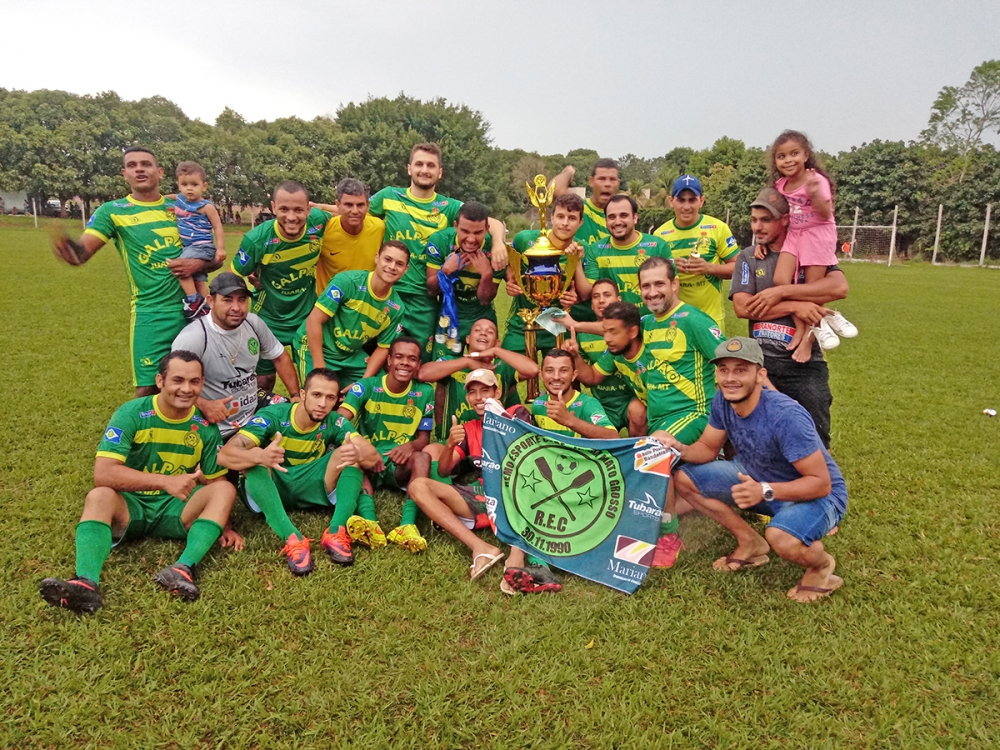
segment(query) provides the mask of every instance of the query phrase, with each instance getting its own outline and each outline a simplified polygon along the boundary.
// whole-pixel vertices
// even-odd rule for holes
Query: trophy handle
[[[522,262],[522,254],[516,250],[513,246],[507,245],[508,257],[508,266],[512,272],[516,283],[524,294],[525,288],[521,274]]]
[[[573,281],[575,271],[580,259],[580,255],[575,253],[567,255],[566,268],[566,277],[562,291],[560,296],[568,290]]]

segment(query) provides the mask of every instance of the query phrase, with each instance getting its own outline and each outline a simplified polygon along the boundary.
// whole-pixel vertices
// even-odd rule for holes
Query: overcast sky
[[[932,102],[943,85],[963,85],[975,65],[1000,56],[1000,2],[886,1],[715,2],[557,1],[404,0],[189,2],[164,3],[39,0],[4,4],[0,14],[4,31],[0,54],[0,88],[59,89],[81,94],[113,90],[129,100],[160,94],[177,103],[188,115],[210,123],[227,105],[251,120],[334,114],[341,105],[375,96],[440,97],[482,111],[496,146],[559,154],[574,148],[594,148],[606,156],[661,156],[675,146],[706,147],[724,135],[765,146],[785,127],[805,130],[818,148],[832,153],[874,139],[913,140],[926,124]]]

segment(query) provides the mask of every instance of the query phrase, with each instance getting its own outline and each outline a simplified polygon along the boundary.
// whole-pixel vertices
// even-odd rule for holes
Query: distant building
[[[0,191],[0,214],[9,214],[15,211],[19,214],[24,212],[25,204],[27,200],[27,193],[23,192],[6,192]]]

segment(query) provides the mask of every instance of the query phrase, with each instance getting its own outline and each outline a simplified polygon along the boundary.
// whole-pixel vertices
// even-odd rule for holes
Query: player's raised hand
[[[181,500],[186,500],[191,494],[197,485],[199,476],[201,473],[200,467],[197,472],[189,474],[169,475],[163,476],[163,489],[171,495]]]
[[[461,268],[461,255],[457,252],[452,252],[447,257],[440,270],[448,277]]]
[[[573,241],[565,248],[564,252],[567,256],[570,255],[575,255],[582,258],[584,254],[584,248],[580,243]]]
[[[732,494],[735,504],[742,509],[750,508],[762,501],[763,497],[763,489],[760,483],[756,481],[751,477],[742,473],[738,473],[738,478],[740,483],[732,486]]]
[[[551,394],[545,405],[548,417],[560,425],[567,426],[567,422],[570,416],[569,412],[563,400],[563,391],[559,390],[554,399]]]
[[[511,297],[517,297],[522,295],[523,291],[519,285],[512,280],[513,279],[508,278],[505,283],[507,295]]]
[[[448,446],[453,447],[460,445],[466,440],[466,432],[463,425],[458,422],[456,415],[452,415],[451,420],[452,424],[449,433],[447,441]]]
[[[287,469],[282,466],[284,459],[285,450],[280,444],[282,436],[280,432],[276,432],[271,441],[266,448],[262,449],[261,459],[259,465],[278,470],[287,474]]]
[[[358,447],[353,441],[353,436],[349,436],[338,450],[339,465],[335,468],[340,469],[357,464],[360,460],[360,451]]]
[[[576,327],[569,327],[570,337],[563,342],[563,349],[571,354],[575,355],[579,355],[579,346],[577,338]]]
[[[575,289],[575,285],[571,285],[560,297],[559,301],[561,306],[564,308],[569,308],[576,304],[579,300],[579,296]]]

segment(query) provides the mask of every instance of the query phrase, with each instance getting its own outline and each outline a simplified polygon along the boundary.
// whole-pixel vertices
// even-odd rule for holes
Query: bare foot
[[[839,525],[835,526],[823,536],[832,536],[837,534],[839,530]]]
[[[811,330],[802,337],[801,341],[796,348],[792,356],[793,360],[800,363],[804,363],[810,360],[812,353],[812,339]]]
[[[804,325],[797,325],[795,333],[790,341],[786,346],[786,350],[798,350],[804,339],[808,328]],[[796,324],[800,321],[796,320]]]
[[[500,562],[504,556],[501,550],[491,546],[483,551],[474,553],[472,565],[470,567],[470,579],[475,580],[482,576],[485,572]]]
[[[822,568],[808,569],[796,586],[788,591],[787,596],[792,599],[801,603],[809,603],[828,596],[834,591],[843,586],[844,582],[842,578],[832,574],[837,564],[832,556],[828,556],[829,560]]]
[[[713,569],[725,572],[730,572],[749,567],[755,567],[765,564],[768,560],[767,554],[771,549],[763,538],[758,536],[757,540],[747,545],[740,544],[730,555],[717,559],[713,564]]]

